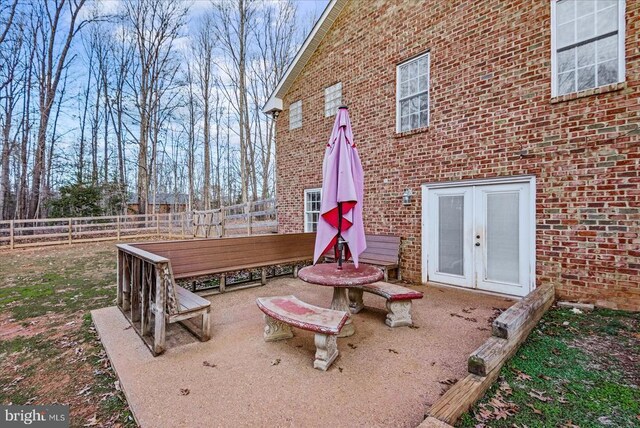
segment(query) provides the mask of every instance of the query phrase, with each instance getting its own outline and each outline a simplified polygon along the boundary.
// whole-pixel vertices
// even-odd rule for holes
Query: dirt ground
[[[70,404],[71,426],[126,426],[134,423],[105,353],[92,325],[89,314],[91,309],[112,305],[115,299],[115,243],[100,243],[0,252],[0,386],[0,402],[4,404]]]

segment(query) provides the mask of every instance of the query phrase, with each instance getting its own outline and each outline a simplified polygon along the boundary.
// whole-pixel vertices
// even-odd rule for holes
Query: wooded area
[[[137,194],[141,214],[149,211],[158,192],[189,194],[188,210],[205,210],[274,196],[274,121],[259,110],[291,61],[305,32],[299,22],[298,6],[294,1],[232,0],[201,2],[142,0],[103,1],[99,0],[7,0],[0,3],[0,219],[28,219],[49,217],[52,200],[60,199],[61,188],[101,193],[103,214],[125,213],[121,203],[115,209],[112,200],[126,200],[129,194]]]

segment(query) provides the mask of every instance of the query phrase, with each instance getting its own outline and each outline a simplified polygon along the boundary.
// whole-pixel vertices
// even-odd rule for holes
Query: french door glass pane
[[[486,279],[500,282],[519,283],[519,193],[493,193],[487,194],[487,211],[486,220],[487,224],[486,237],[487,252],[486,257],[487,268]]]
[[[463,266],[463,249],[464,195],[456,195],[454,196],[439,196],[438,201],[439,216],[438,235],[438,271],[442,273],[446,273],[458,275],[464,275]]]

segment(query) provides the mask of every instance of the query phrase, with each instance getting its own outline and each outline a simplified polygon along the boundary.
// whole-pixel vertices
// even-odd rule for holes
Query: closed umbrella
[[[318,221],[314,255],[314,265],[323,254],[334,248],[339,270],[342,265],[342,253],[346,261],[352,257],[356,269],[358,265],[358,257],[366,248],[366,244],[362,214],[363,194],[363,172],[361,162],[355,144],[347,107],[342,105],[338,110],[331,135],[326,148],[323,164],[323,175],[322,196],[320,216]]]

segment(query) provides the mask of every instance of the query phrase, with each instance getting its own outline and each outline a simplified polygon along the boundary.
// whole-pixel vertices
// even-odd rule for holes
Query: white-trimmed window
[[[577,92],[624,81],[625,67],[624,52],[625,4],[624,0],[591,0],[587,1],[569,0],[552,0],[552,97]]]
[[[325,88],[324,92],[325,98],[325,117],[329,117],[335,115],[339,106],[342,104],[342,83],[338,81],[338,83],[329,87]]]
[[[397,132],[404,132],[420,128],[427,127],[429,123],[429,64],[430,58],[428,52],[424,54],[398,65],[397,68],[396,112],[397,118]]]
[[[319,219],[321,207],[321,195],[322,191],[321,188],[316,188],[312,189],[306,189],[304,192],[304,232],[313,232],[317,231],[317,224]]]
[[[290,130],[296,129],[302,127],[302,102],[303,101],[299,100],[290,104],[289,113],[289,126]]]

